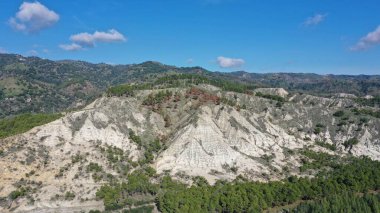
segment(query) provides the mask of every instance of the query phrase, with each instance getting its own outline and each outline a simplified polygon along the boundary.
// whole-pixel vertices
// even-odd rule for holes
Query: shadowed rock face
[[[158,91],[138,91],[134,97],[101,97],[82,110],[68,113],[61,119],[33,129],[26,133],[2,140],[0,146],[3,153],[0,157],[0,182],[5,184],[0,186],[0,197],[5,197],[16,188],[14,184],[24,181],[36,190],[34,194],[36,202],[32,205],[28,205],[28,200],[24,199],[12,204],[19,211],[55,208],[55,204],[72,208],[88,205],[89,209],[99,207],[100,203],[95,200],[95,192],[106,180],[96,181],[96,177],[86,169],[90,163],[97,163],[105,174],[110,174],[115,178],[122,178],[121,173],[110,160],[106,150],[113,146],[123,151],[123,162],[130,165],[144,159],[145,149],[131,139],[131,130],[140,137],[143,143],[148,143],[156,138],[161,139],[162,149],[154,155],[151,165],[160,174],[168,173],[173,176],[184,181],[188,180],[188,176],[203,176],[212,183],[219,179],[230,180],[240,175],[252,180],[266,181],[284,178],[290,174],[301,175],[298,168],[301,164],[299,150],[307,147],[311,149],[342,155],[350,153],[357,156],[365,155],[380,161],[380,119],[364,115],[356,115],[350,111],[357,106],[350,98],[325,98],[308,95],[290,94],[282,89],[259,90],[276,95],[284,95],[288,100],[279,106],[276,101],[251,95],[223,91],[208,85],[199,85],[200,92],[189,94],[189,88],[179,88],[167,89],[176,94],[165,99],[159,105],[151,106],[143,103],[148,96]],[[68,190],[76,194],[75,199],[70,201],[54,200],[54,196],[62,194]],[[337,148],[334,152],[316,144],[316,140],[329,144],[335,144]],[[358,144],[348,147],[344,142],[352,138],[358,139]],[[348,118],[332,116],[339,110],[343,110]],[[1,211],[9,208],[0,206]],[[128,172],[133,171],[133,167],[129,167]],[[81,203],[80,199],[89,199]]]

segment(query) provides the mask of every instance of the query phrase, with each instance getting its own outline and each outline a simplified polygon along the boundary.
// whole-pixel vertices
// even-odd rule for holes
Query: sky
[[[380,0],[224,0],[79,0],[75,1],[51,0],[28,1],[16,0],[0,0],[0,53],[15,53],[27,56],[35,56],[55,60],[71,59],[87,61],[95,63],[122,64],[140,63],[149,60],[158,61],[165,64],[180,66],[200,66],[213,71],[232,71],[241,70],[260,73],[275,72],[294,72],[328,74],[380,74]]]

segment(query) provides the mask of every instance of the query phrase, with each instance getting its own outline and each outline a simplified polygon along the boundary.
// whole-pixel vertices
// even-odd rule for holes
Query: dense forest
[[[372,212],[376,213],[380,212],[380,194],[376,193],[367,193],[363,195],[360,193],[354,193],[350,192],[352,193],[333,194],[325,197],[319,200],[308,202],[303,203],[298,206],[294,209],[288,210],[290,209],[285,209],[284,212],[304,213],[313,212],[353,212],[351,213],[360,212]]]
[[[168,176],[159,179],[158,184],[155,172],[147,167],[137,170],[128,176],[128,182],[114,183],[104,185],[97,193],[97,197],[103,200],[107,211],[126,208],[133,205],[137,206],[154,202],[159,210],[163,212],[260,212],[275,208],[293,212],[378,212],[380,207],[378,191],[380,190],[380,162],[373,161],[365,157],[357,158],[353,157],[341,158],[336,156],[304,150],[304,155],[309,157],[311,161],[305,162],[305,170],[313,169],[319,171],[315,178],[291,176],[284,180],[265,183],[249,181],[240,176],[231,182],[220,180],[211,186],[203,177],[194,177],[192,186],[174,180]],[[135,200],[136,195],[148,197],[148,200]],[[286,206],[299,203],[291,208]]]

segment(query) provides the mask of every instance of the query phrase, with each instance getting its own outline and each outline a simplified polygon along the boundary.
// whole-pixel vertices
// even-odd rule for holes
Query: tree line
[[[112,87],[108,88],[106,94],[109,96],[133,96],[135,90],[156,89],[170,88],[179,87],[183,87],[191,85],[205,84],[209,84],[220,88],[226,91],[229,91],[241,93],[248,93],[253,90],[257,88],[255,85],[232,81],[219,78],[213,78],[202,75],[196,74],[173,74],[161,77],[152,82],[143,83],[139,84],[125,84]]]
[[[135,171],[128,176],[127,182],[117,182],[105,185],[97,193],[98,199],[103,199],[106,210],[115,210],[142,203],[144,201],[136,201],[135,196],[155,197],[155,205],[162,212],[261,212],[276,207],[280,207],[298,202],[302,203],[293,211],[308,212],[317,209],[332,211],[336,209],[350,209],[354,210],[369,209],[373,212],[379,208],[378,196],[358,196],[363,193],[380,190],[380,162],[374,161],[366,157],[349,157],[341,160],[323,155],[319,158],[317,153],[310,152],[306,154],[320,163],[312,167],[319,172],[314,178],[292,176],[280,181],[272,181],[267,183],[250,181],[241,176],[230,182],[223,180],[218,180],[214,185],[210,185],[204,177],[193,177],[193,185],[188,185],[172,179],[169,175],[159,178],[151,167],[145,167]],[[334,197],[331,202],[323,198]],[[343,206],[346,202],[351,202],[351,206]],[[145,203],[153,202],[152,198]]]

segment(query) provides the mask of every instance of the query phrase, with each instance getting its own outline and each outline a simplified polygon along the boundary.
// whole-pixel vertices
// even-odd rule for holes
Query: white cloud
[[[319,24],[323,21],[324,21],[327,16],[327,14],[317,14],[311,17],[307,18],[303,24],[305,26],[314,26]]]
[[[71,41],[78,44],[89,47],[93,47],[94,46],[96,42],[102,42],[106,43],[115,42],[123,42],[127,40],[124,36],[116,30],[115,29],[111,29],[106,32],[102,32],[96,31],[95,33],[91,34],[86,32],[73,35],[70,38]]]
[[[360,39],[357,43],[357,44],[351,47],[350,50],[355,51],[364,50],[376,45],[380,44],[380,26],[378,26],[374,31],[370,32],[365,36]]]
[[[188,60],[187,58],[187,63],[190,64],[192,64],[194,61],[194,59],[190,58]]]
[[[79,44],[90,47],[93,47],[95,42],[92,34],[86,33],[81,33],[73,35],[70,38],[70,40]]]
[[[37,56],[38,54],[39,53],[35,50],[29,50],[27,53],[27,55],[33,56]]]
[[[245,62],[243,59],[227,58],[228,57],[219,56],[217,59],[217,61],[220,67],[225,68],[231,68],[238,67],[242,66]]]
[[[59,19],[59,15],[53,11],[48,9],[48,8],[37,1],[33,3],[29,2],[25,2],[21,4],[18,11],[15,16],[10,18],[8,22],[12,28],[16,30],[25,32],[29,33],[33,32],[37,32],[43,29],[50,27],[56,23]]]
[[[0,54],[4,54],[7,53],[6,49],[5,49],[2,47],[0,47]]]
[[[60,48],[69,51],[73,51],[85,49],[85,47],[90,48],[94,47],[96,43],[104,43],[119,42],[123,42],[127,41],[127,38],[122,34],[116,30],[115,29],[111,29],[106,32],[97,31],[92,34],[85,32],[77,34],[70,36],[71,44],[63,44],[59,45]]]
[[[74,43],[70,44],[63,44],[59,45],[60,48],[67,51],[73,51],[82,50],[83,48],[82,46]]]
[[[112,29],[107,32],[100,32],[96,31],[93,35],[95,41],[102,42],[121,42],[126,41],[126,38],[120,33],[114,29]]]
[[[60,48],[69,51],[75,51],[84,49],[85,47],[90,48],[94,47],[97,42],[104,43],[119,42],[123,42],[127,41],[127,38],[122,34],[116,30],[115,29],[111,29],[106,32],[97,31],[92,34],[86,32],[75,34],[71,36],[70,35],[71,44],[63,44],[59,45]]]

